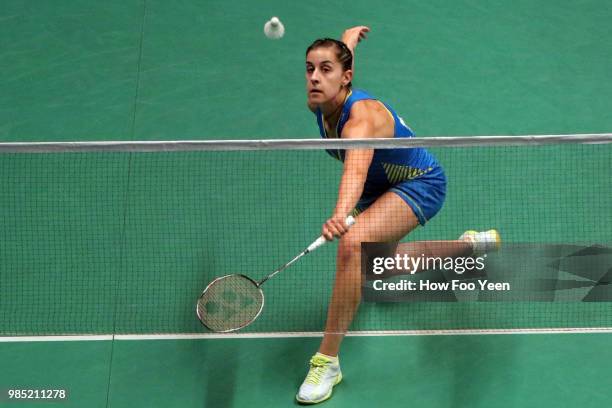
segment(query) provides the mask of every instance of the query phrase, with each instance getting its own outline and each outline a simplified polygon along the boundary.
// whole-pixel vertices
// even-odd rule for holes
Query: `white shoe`
[[[315,404],[326,400],[331,397],[333,387],[342,380],[342,374],[340,368],[338,359],[332,359],[320,353],[316,353],[310,360],[310,368],[308,373],[296,396],[296,400],[301,403],[308,404]]]
[[[495,228],[487,231],[479,232],[471,230],[464,232],[459,238],[459,240],[471,243],[473,248],[474,255],[481,255],[485,253],[498,250],[501,246],[501,238],[499,232]]]

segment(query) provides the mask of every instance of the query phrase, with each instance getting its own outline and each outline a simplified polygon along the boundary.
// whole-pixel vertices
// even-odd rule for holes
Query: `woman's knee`
[[[354,257],[360,257],[361,249],[361,244],[363,239],[360,234],[349,232],[342,236],[339,242],[338,251],[338,257],[343,260],[348,260]]]

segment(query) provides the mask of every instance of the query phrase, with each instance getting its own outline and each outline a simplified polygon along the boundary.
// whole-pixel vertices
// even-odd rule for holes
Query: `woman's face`
[[[306,84],[307,96],[309,104],[314,104],[319,105],[332,100],[338,95],[343,85],[347,85],[351,79],[351,75],[350,71],[344,71],[342,66],[336,56],[336,52],[334,47],[318,47],[309,52],[306,59]]]

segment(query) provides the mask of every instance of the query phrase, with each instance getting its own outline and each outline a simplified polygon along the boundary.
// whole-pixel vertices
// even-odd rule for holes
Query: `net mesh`
[[[194,333],[204,331],[193,310],[200,293],[213,279],[239,271],[257,281],[296,255],[321,233],[321,225],[333,213],[343,166],[325,153],[325,145],[312,149],[150,152],[0,153],[0,214],[0,334]],[[438,215],[408,235],[403,241],[455,240],[466,230],[499,229],[505,243],[612,243],[612,184],[608,181],[612,162],[612,144],[556,144],[541,146],[434,147],[430,149],[445,169],[448,181],[446,201]],[[362,303],[350,330],[422,330],[593,327],[612,327],[612,308],[605,302],[417,302],[409,303]],[[266,306],[258,320],[243,330],[248,332],[323,331],[335,279],[338,243],[320,248],[265,284]]]

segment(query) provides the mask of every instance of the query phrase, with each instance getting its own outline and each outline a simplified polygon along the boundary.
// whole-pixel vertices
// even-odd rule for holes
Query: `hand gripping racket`
[[[302,252],[287,263],[268,275],[258,282],[243,274],[232,274],[216,278],[204,289],[197,302],[196,312],[199,319],[207,328],[215,332],[232,332],[245,327],[254,321],[260,314],[264,305],[264,296],[261,286],[267,281],[294,263],[303,256],[315,250],[328,241],[321,235]],[[355,220],[352,216],[348,216],[345,222],[348,227],[354,224]]]

